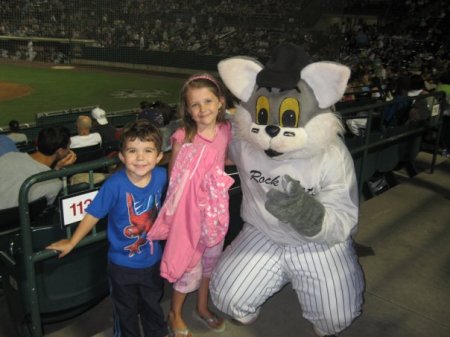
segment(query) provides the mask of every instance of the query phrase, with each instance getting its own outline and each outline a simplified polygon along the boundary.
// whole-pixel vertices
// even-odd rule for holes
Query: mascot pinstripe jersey
[[[340,120],[329,108],[343,96],[350,73],[349,67],[333,62],[310,62],[307,55],[298,45],[285,44],[278,47],[266,65],[247,57],[235,57],[221,61],[218,66],[220,75],[225,84],[240,101],[233,122],[233,139],[230,145],[229,154],[239,171],[243,196],[241,215],[245,223],[243,230],[224,253],[211,281],[211,296],[217,307],[243,323],[249,323],[255,320],[263,303],[288,282],[292,283],[302,307],[303,316],[311,322],[317,335],[322,336],[335,334],[345,329],[361,312],[363,284],[363,276],[350,238],[356,229],[359,203],[353,161],[340,136],[343,130]]]

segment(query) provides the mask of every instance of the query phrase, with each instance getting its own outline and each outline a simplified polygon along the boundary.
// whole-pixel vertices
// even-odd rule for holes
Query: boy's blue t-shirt
[[[107,233],[109,244],[108,257],[109,261],[117,265],[132,268],[148,268],[161,261],[162,249],[158,241],[153,241],[153,255],[149,243],[145,237],[153,224],[161,205],[161,201],[167,182],[167,173],[165,168],[155,167],[152,172],[151,182],[144,188],[137,187],[129,180],[124,169],[117,172],[107,179],[92,202],[85,211],[98,219],[108,216],[108,222]]]

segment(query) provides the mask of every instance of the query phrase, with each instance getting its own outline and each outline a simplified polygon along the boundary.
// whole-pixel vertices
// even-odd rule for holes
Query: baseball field
[[[51,64],[23,62],[0,61],[0,126],[6,126],[11,119],[15,119],[22,123],[35,122],[35,113],[65,110],[73,108],[98,105],[108,112],[130,109],[137,109],[140,102],[145,100],[149,102],[159,100],[168,103],[177,103],[184,76],[164,76],[141,71],[122,71],[90,67],[68,66],[59,66]]]

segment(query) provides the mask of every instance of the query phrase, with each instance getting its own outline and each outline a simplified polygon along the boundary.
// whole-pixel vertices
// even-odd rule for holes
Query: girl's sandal
[[[168,337],[193,337],[191,332],[190,331],[187,327],[183,329],[175,328],[172,327],[172,323],[169,317],[167,317]]]
[[[168,329],[168,336],[171,337],[192,337],[192,333],[187,328],[185,329],[172,329],[169,324]]]
[[[225,329],[225,321],[214,314],[209,318],[205,318],[200,315],[197,310],[193,310],[193,317],[202,323],[209,329],[215,332],[223,332]]]

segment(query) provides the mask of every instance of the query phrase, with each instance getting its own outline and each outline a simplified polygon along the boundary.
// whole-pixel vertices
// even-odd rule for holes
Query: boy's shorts
[[[220,257],[223,250],[224,240],[218,244],[212,247],[206,248],[203,254],[201,259],[197,265],[190,270],[185,272],[174,284],[174,289],[181,293],[189,293],[199,289],[202,278],[209,278]]]

